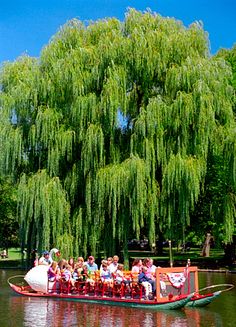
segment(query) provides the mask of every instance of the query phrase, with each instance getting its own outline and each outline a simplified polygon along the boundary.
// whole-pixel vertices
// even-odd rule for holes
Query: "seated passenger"
[[[113,255],[113,261],[109,266],[109,270],[111,273],[111,274],[115,273],[118,267],[118,264],[119,258],[116,254],[114,257]]]
[[[73,257],[70,257],[68,261],[68,263],[74,270],[74,263],[75,265]]]
[[[75,281],[82,280],[82,274],[81,274],[83,269],[80,263],[78,261],[76,264],[75,262],[75,266],[72,274],[72,277]]]
[[[147,270],[148,270],[146,266],[144,266],[142,267],[142,271],[138,276],[138,280],[144,288],[145,290],[145,299],[147,299],[153,294],[151,293],[155,293],[156,289],[156,285],[154,280],[151,278],[147,276]]]
[[[107,261],[108,260],[104,259],[101,261],[100,270],[100,276],[103,270],[103,265],[104,263],[107,267],[108,269]]]
[[[107,260],[107,264],[109,272],[110,270],[110,266],[113,261],[113,258],[112,257],[108,257]]]
[[[138,258],[134,259],[134,260],[132,264],[132,267],[131,272],[134,273],[140,273],[142,269],[142,260]]]
[[[69,282],[73,287],[75,284],[75,280],[73,280],[72,275],[73,270],[71,266],[68,264],[67,264],[64,271],[62,272],[61,277],[64,280],[62,281]]]
[[[82,269],[82,267],[84,263],[84,258],[82,257],[78,257],[77,262],[80,266]]]
[[[100,272],[101,281],[111,287],[112,287],[113,283],[112,275],[111,275],[110,271],[109,271],[106,263],[103,263],[102,266],[102,270]]]
[[[88,261],[84,264],[86,264],[90,272],[91,271],[97,271],[98,269],[98,267],[96,263],[95,264],[95,260],[93,256],[89,256],[88,259]]]
[[[124,275],[123,268],[123,264],[118,264],[117,269],[114,275],[115,277],[116,282],[120,284],[124,281]]]
[[[51,282],[57,281],[59,280],[61,276],[60,275],[60,270],[56,261],[53,261],[48,270],[48,280]]]
[[[96,285],[95,284],[95,280],[91,278],[91,275],[87,264],[84,264],[83,266],[83,270],[81,272],[82,276],[82,280],[85,282],[89,283],[92,286]]]
[[[143,261],[143,266],[147,267],[147,270],[146,275],[150,278],[154,279],[155,277],[155,273],[153,273],[152,265],[152,261],[150,260],[153,260],[149,258],[145,258]]]
[[[130,286],[131,280],[129,279],[124,276],[124,265],[122,264],[118,264],[118,267],[115,273],[115,281],[119,284],[124,283],[122,284],[126,285],[128,290],[130,291]]]
[[[151,258],[149,258],[148,265],[149,270],[152,275],[155,276],[156,270],[157,267],[153,264],[153,259]]]
[[[61,275],[64,271],[65,269],[65,268],[68,263],[66,259],[62,259],[58,262],[58,266],[60,270]]]

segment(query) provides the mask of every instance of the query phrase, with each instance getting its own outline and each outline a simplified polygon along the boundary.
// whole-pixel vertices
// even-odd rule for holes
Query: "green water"
[[[102,305],[84,304],[66,301],[35,298],[29,298],[15,295],[8,286],[7,281],[8,277],[15,275],[22,274],[22,271],[4,270],[0,270],[0,327],[6,327],[10,326],[15,327],[42,327],[49,326],[58,327],[62,326],[113,327],[147,327],[157,326],[176,327],[195,327],[204,326],[208,327],[223,326],[236,326],[236,287],[231,291],[222,293],[220,297],[207,307],[200,309],[188,309],[165,312],[156,312],[145,310],[106,306]],[[232,283],[236,286],[236,274],[214,273],[199,273],[199,286],[204,287],[208,285],[227,283]]]

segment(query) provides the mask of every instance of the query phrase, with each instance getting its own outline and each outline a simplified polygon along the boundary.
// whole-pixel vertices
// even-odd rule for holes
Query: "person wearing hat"
[[[38,262],[39,265],[48,265],[48,267],[51,263],[51,260],[49,256],[49,252],[48,251],[44,251]]]
[[[97,271],[98,269],[98,267],[96,263],[95,264],[95,260],[93,256],[89,256],[88,259],[89,260],[85,263],[88,267],[89,271]]]

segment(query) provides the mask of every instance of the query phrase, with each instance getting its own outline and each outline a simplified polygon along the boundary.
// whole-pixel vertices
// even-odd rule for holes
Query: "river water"
[[[206,307],[199,309],[195,308],[170,311],[159,311],[155,312],[147,310],[134,309],[90,304],[84,304],[60,300],[55,300],[35,298],[30,298],[17,295],[11,290],[7,283],[8,277],[25,273],[21,271],[5,270],[0,270],[0,327],[50,327],[69,327],[73,326],[100,327],[151,327],[155,326],[178,327],[198,327],[202,326],[211,327],[223,327],[227,326],[232,327],[236,326],[236,287],[232,290],[228,292],[223,292],[217,300]],[[236,274],[228,273],[207,273],[199,272],[199,288],[211,285],[228,283],[236,285]]]

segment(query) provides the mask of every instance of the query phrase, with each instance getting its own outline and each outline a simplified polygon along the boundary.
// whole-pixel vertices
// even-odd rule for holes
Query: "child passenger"
[[[73,257],[70,257],[68,261],[68,263],[72,268],[73,269],[74,269],[74,265],[75,265]]]
[[[100,272],[101,281],[106,284],[110,287],[112,287],[113,283],[113,281],[110,271],[109,272],[108,267],[106,263],[103,263],[102,266],[102,268]]]
[[[85,265],[84,263],[83,267],[83,271],[82,269],[81,273],[83,277],[83,281],[87,282],[92,286],[96,285],[95,284],[95,280],[90,277],[90,272],[86,263]]]
[[[148,268],[145,266],[142,267],[142,271],[138,276],[138,280],[143,286],[145,290],[145,299],[149,299],[147,298],[151,297],[152,293],[154,293],[156,289],[155,281],[149,277],[147,276],[147,272]]]
[[[130,286],[131,280],[125,277],[124,272],[124,265],[122,264],[118,264],[118,266],[117,270],[115,274],[115,279],[118,284],[122,284],[123,283],[126,287],[129,293],[130,291]]]
[[[53,261],[50,266],[48,270],[48,280],[51,282],[58,281],[60,278],[60,270],[56,261]]]
[[[124,275],[124,268],[123,264],[118,264],[117,269],[115,275],[116,282],[120,284],[125,280]]]
[[[110,271],[110,267],[113,261],[113,258],[112,257],[108,257],[107,260],[107,264],[109,272]]]
[[[62,272],[62,277],[64,281],[69,282],[71,282],[69,283],[73,286],[75,285],[75,281],[72,277],[72,273],[73,271],[72,267],[68,264],[67,264],[63,273]]]
[[[100,269],[100,275],[101,277],[101,273],[103,272],[103,265],[105,264],[108,269],[108,267],[107,260],[103,259],[101,262]]]
[[[82,274],[81,274],[83,269],[81,265],[79,264],[81,263],[76,262],[74,268],[72,275],[72,278],[76,281],[82,280]]]
[[[78,257],[77,262],[80,266],[82,269],[82,267],[84,263],[84,258],[82,257]]]
[[[58,291],[59,289],[59,281],[61,277],[60,270],[56,261],[53,261],[49,267],[48,270],[47,275],[48,273],[48,292],[53,293]]]

